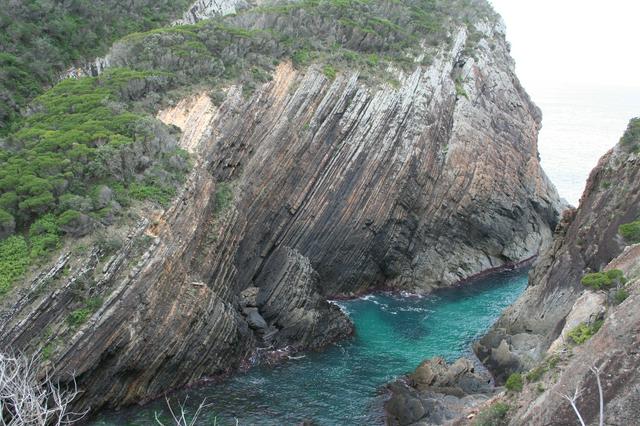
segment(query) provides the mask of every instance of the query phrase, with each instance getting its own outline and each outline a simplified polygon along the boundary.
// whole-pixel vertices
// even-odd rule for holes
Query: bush
[[[90,308],[83,308],[72,311],[68,316],[67,321],[68,324],[73,327],[77,327],[84,323],[88,318],[92,312]]]
[[[631,119],[625,132],[620,141],[622,145],[636,150],[640,142],[640,118],[639,117]]]
[[[474,426],[502,426],[507,424],[507,415],[510,409],[509,405],[501,402],[496,402],[486,409],[481,412],[477,417],[474,422]]]
[[[85,322],[89,318],[92,313],[96,311],[102,306],[103,302],[100,297],[93,297],[86,300],[84,304],[84,307],[73,311],[68,315],[67,319],[67,323],[74,328],[79,326]]]
[[[337,72],[335,68],[330,65],[325,65],[323,68],[323,73],[327,78],[331,80],[335,79]]]
[[[543,376],[546,373],[547,369],[546,365],[542,364],[538,366],[529,371],[525,376],[527,381],[531,383],[540,380]]]
[[[14,282],[25,273],[29,264],[29,249],[26,241],[23,236],[12,236],[0,242],[0,296],[8,292],[11,288]]]
[[[626,290],[622,288],[616,291],[613,297],[614,298],[614,302],[616,305],[621,303],[628,298],[629,294],[627,290]]]
[[[148,199],[153,200],[164,206],[167,206],[175,195],[175,188],[164,187],[142,183],[132,183],[129,188],[129,194],[133,199],[140,200],[146,200]]]
[[[523,388],[523,382],[522,375],[519,373],[512,373],[508,378],[505,384],[505,386],[509,391],[516,392],[521,392]]]
[[[568,335],[572,342],[579,345],[589,340],[592,336],[596,334],[601,327],[604,321],[602,320],[597,320],[590,324],[582,323],[570,331]]]
[[[35,96],[42,93],[44,87],[54,84],[59,74],[75,63],[80,63],[104,54],[116,39],[134,31],[148,30],[170,22],[186,10],[192,0],[137,0],[133,2],[122,2],[118,0],[102,0],[98,2],[69,2],[54,0],[40,0],[36,1],[4,3],[0,11],[0,68],[2,72],[0,85],[0,134],[6,133],[10,128],[11,121],[19,118],[19,110]]]
[[[227,209],[230,205],[233,200],[233,191],[230,184],[225,182],[222,182],[217,184],[215,195],[215,201],[214,214],[218,215]]]
[[[581,283],[585,286],[595,290],[602,290],[614,287],[626,283],[626,279],[622,271],[617,269],[613,269],[605,272],[599,272],[586,274],[581,280]]]
[[[618,229],[619,234],[624,238],[627,243],[633,244],[640,243],[640,219],[632,222],[620,225]]]

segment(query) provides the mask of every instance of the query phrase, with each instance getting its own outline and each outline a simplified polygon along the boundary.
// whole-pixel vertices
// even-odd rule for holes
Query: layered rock
[[[630,247],[608,265],[606,269],[618,268],[623,271],[629,280],[625,287],[629,294],[628,298],[618,305],[608,305],[603,325],[595,335],[580,345],[573,345],[565,341],[565,346],[543,364],[544,368],[536,379],[527,379],[523,392],[499,397],[511,407],[505,423],[513,426],[522,425],[565,425],[578,423],[576,414],[564,395],[572,397],[577,394],[575,402],[585,424],[598,424],[600,416],[600,395],[598,384],[599,378],[602,389],[604,424],[611,425],[637,424],[639,401],[637,392],[640,382],[640,355],[637,348],[640,337],[640,316],[636,305],[640,302],[640,244]],[[597,375],[593,368],[599,369]],[[462,421],[457,424],[466,424]]]
[[[83,391],[79,406],[118,406],[140,401],[208,375],[221,374],[238,367],[259,346],[317,348],[353,332],[347,318],[325,298],[385,287],[425,292],[534,256],[549,240],[557,219],[559,200],[540,167],[535,143],[541,116],[516,79],[501,24],[485,22],[477,27],[485,35],[470,55],[466,29],[456,29],[453,44],[439,53],[431,65],[417,65],[409,75],[398,71],[399,85],[368,86],[354,69],[329,78],[316,66],[296,71],[289,62],[280,63],[272,79],[244,98],[240,86],[227,87],[225,100],[217,107],[203,93],[159,114],[160,119],[183,127],[182,145],[193,153],[194,168],[173,204],[165,212],[142,210],[139,226],[130,228],[122,246],[111,255],[99,247],[65,253],[48,275],[48,292],[29,291],[4,302],[0,346],[31,350],[46,347],[51,369],[63,380],[75,374]],[[102,299],[101,307],[83,307],[96,298]],[[89,319],[80,325],[75,319],[79,310]],[[45,281],[37,281],[33,289],[43,288]]]
[[[586,273],[599,271],[624,250],[625,243],[618,234],[618,226],[634,220],[640,215],[640,188],[637,183],[640,176],[640,157],[633,150],[621,143],[602,157],[589,178],[578,209],[574,211],[567,211],[556,233],[553,244],[538,260],[530,274],[529,285],[522,297],[513,305],[509,307],[487,335],[476,344],[476,353],[494,373],[498,380],[503,380],[510,372],[529,369],[539,361],[549,347],[561,334],[567,322],[572,322],[571,312],[579,298],[585,299],[586,288],[579,282]]]

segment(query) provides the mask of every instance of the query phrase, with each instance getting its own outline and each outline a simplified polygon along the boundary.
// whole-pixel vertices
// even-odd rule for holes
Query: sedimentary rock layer
[[[625,243],[618,234],[619,225],[635,220],[640,214],[640,187],[637,182],[640,177],[640,157],[619,143],[615,148],[604,155],[590,175],[578,209],[566,212],[552,245],[539,259],[531,272],[529,285],[523,296],[505,312],[489,333],[476,346],[476,351],[481,359],[491,368],[498,379],[503,379],[512,371],[531,368],[544,354],[551,344],[562,332],[567,317],[578,298],[584,293],[585,287],[579,282],[586,273],[599,271],[625,248]]]
[[[160,113],[160,119],[183,127],[182,145],[193,153],[194,169],[172,206],[163,212],[140,212],[144,218],[116,252],[75,250],[72,257],[62,257],[49,282],[56,292],[30,292],[5,307],[0,346],[22,349],[46,348],[52,370],[64,380],[75,374],[83,391],[79,406],[123,405],[139,401],[207,375],[220,374],[237,367],[259,347],[302,349],[319,347],[353,332],[347,318],[325,298],[385,287],[423,292],[458,282],[480,272],[530,258],[549,241],[558,216],[559,197],[539,166],[536,143],[541,116],[516,79],[501,24],[484,22],[477,27],[487,36],[474,48],[475,58],[465,53],[467,34],[463,27],[455,32],[452,45],[439,53],[430,66],[417,65],[411,74],[398,73],[399,85],[383,84],[371,88],[355,69],[330,79],[316,67],[296,71],[289,62],[280,63],[272,80],[244,98],[240,87],[228,87],[225,100],[216,106],[201,95]],[[80,326],[64,319],[79,308],[78,292],[102,299],[102,305]]]

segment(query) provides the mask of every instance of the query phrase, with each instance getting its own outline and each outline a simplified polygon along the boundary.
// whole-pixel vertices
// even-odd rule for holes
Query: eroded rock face
[[[609,262],[623,251],[625,244],[617,234],[619,225],[635,220],[640,214],[640,187],[637,182],[640,177],[640,156],[620,144],[603,156],[591,174],[577,210],[567,212],[556,233],[553,244],[538,260],[530,274],[529,286],[521,298],[508,308],[496,324],[475,346],[476,352],[499,380],[506,378],[511,371],[526,370],[534,365],[563,331],[571,310],[585,288],[580,282],[585,273],[602,270]],[[541,348],[533,358],[518,354],[519,349],[512,344],[513,336],[526,336],[530,341],[541,341]],[[505,344],[507,350],[514,355],[507,364],[500,363],[494,355],[498,351],[504,354]]]
[[[598,368],[603,391],[605,425],[618,425],[636,424],[639,413],[640,354],[638,350],[640,339],[640,311],[636,308],[640,300],[640,245],[635,245],[627,250],[607,266],[607,270],[614,267],[622,269],[629,281],[625,287],[630,296],[619,305],[609,305],[602,328],[592,337],[584,343],[571,349],[572,355],[559,365],[560,371],[555,372],[558,378],[547,385],[543,394],[538,392],[533,396],[526,392],[520,398],[516,405],[518,409],[511,414],[510,425],[530,424],[535,425],[564,425],[577,423],[576,417],[569,403],[560,394],[574,394],[576,387],[580,391],[576,403],[586,424],[598,424],[600,412],[598,387],[595,373],[590,369],[594,366]]]
[[[368,87],[353,70],[329,79],[314,66],[302,72],[283,62],[270,82],[245,99],[240,87],[229,87],[224,102],[215,107],[204,99],[193,99],[159,116],[167,122],[185,126],[181,143],[194,155],[194,169],[172,206],[162,213],[147,214],[116,254],[107,256],[99,249],[74,254],[84,266],[65,275],[66,256],[52,272],[56,287],[53,293],[27,295],[4,308],[0,346],[33,349],[51,344],[50,365],[63,380],[75,373],[84,392],[78,402],[81,407],[117,406],[138,402],[207,375],[223,374],[238,367],[261,344],[300,349],[317,348],[350,334],[353,327],[339,309],[325,301],[328,296],[352,294],[382,286],[424,292],[463,280],[483,271],[530,258],[549,241],[559,210],[558,196],[540,168],[535,144],[541,116],[517,81],[500,24],[480,26],[494,44],[481,40],[474,59],[465,55],[466,31],[457,31],[452,48],[441,52],[430,66],[417,66],[410,75],[399,73],[400,86]],[[76,283],[83,281],[86,294],[103,299],[102,305],[79,327],[64,319],[79,306]]]

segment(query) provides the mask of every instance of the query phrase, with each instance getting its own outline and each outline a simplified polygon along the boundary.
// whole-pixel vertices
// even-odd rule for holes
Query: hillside
[[[0,157],[1,222],[0,263],[8,272],[0,283],[1,346],[40,354],[55,377],[68,382],[74,374],[83,392],[75,403],[80,407],[120,406],[142,401],[207,376],[222,376],[246,364],[261,349],[292,351],[320,348],[353,332],[348,317],[325,299],[384,288],[426,293],[493,270],[529,260],[550,243],[561,205],[556,192],[540,167],[536,142],[541,116],[516,78],[502,24],[484,1],[408,1],[403,3],[313,0],[251,7],[232,15],[126,35],[114,43],[102,59],[100,75],[64,80],[35,99],[3,142]]]

